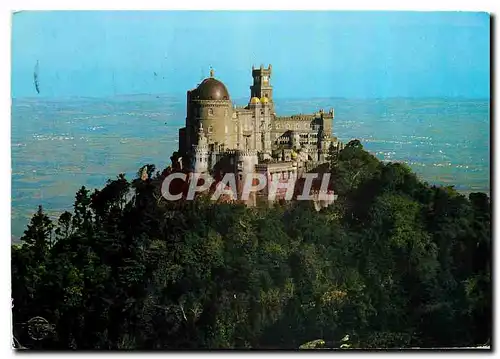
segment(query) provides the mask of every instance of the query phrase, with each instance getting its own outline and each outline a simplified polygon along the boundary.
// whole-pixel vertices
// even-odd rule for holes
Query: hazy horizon
[[[39,203],[52,217],[71,209],[76,191],[84,184],[90,189],[102,187],[107,179],[125,172],[130,179],[143,164],[153,163],[161,170],[170,164],[170,156],[178,147],[178,129],[185,124],[185,102],[180,99],[168,100],[154,96],[140,96],[136,98],[111,101],[104,99],[77,100],[73,101],[14,100],[12,108],[12,223],[14,236],[20,236]],[[288,100],[276,101],[276,112],[282,115],[314,112],[321,108],[333,107],[336,112],[332,134],[345,143],[354,138],[359,139],[365,148],[383,161],[404,161],[423,179],[433,184],[453,185],[461,192],[490,191],[490,103],[484,100],[433,100],[427,101],[415,99],[407,101],[381,100]]]
[[[445,96],[435,96],[421,97],[415,96],[411,97],[403,96],[377,97],[353,97],[331,96],[321,96],[307,97],[299,96],[295,97],[291,96],[286,97],[273,95],[274,102],[278,102],[280,100],[302,100],[331,99],[354,100],[387,100],[404,99],[427,100],[437,99],[454,100],[466,100],[491,101],[491,96],[485,97]],[[142,96],[157,96],[167,98],[181,99],[186,100],[186,93],[185,95],[169,93],[132,93],[128,94],[107,95],[95,96],[40,96],[11,97],[12,100],[57,100],[80,99],[100,99]],[[244,101],[249,101],[249,96],[240,96],[235,98],[230,98],[231,102]]]

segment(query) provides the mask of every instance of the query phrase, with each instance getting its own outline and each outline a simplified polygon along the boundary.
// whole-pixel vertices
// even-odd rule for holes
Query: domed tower
[[[232,115],[232,107],[229,93],[225,85],[220,81],[214,78],[214,73],[211,69],[210,77],[203,80],[195,90],[188,91],[187,101],[188,105],[187,114],[186,125],[189,138],[187,142],[192,146],[197,144],[198,133],[200,128],[202,128],[210,151],[218,151],[223,150],[224,144],[227,143],[228,129]]]

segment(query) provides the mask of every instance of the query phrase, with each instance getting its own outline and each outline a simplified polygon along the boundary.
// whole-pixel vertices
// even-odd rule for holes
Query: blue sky
[[[251,80],[251,65],[273,64],[272,80],[276,98],[346,97],[351,98],[396,97],[450,97],[489,98],[490,44],[489,15],[485,13],[447,12],[169,12],[78,11],[49,12],[24,11],[13,15],[12,62],[12,97],[27,97],[106,96],[141,93],[183,95],[209,73],[210,65],[215,69],[215,75],[227,85],[232,98],[248,97]],[[33,73],[37,60],[39,64],[40,96],[35,92]]]

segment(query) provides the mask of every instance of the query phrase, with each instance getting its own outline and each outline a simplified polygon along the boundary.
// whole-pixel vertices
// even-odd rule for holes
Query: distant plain
[[[186,98],[146,95],[102,98],[38,99],[34,98],[14,99],[12,103],[12,236],[14,240],[21,236],[38,205],[42,205],[49,215],[55,218],[64,210],[71,210],[75,193],[83,184],[90,189],[101,188],[107,179],[124,172],[130,180],[144,163],[154,163],[159,171],[170,164],[170,156],[178,147],[178,129],[184,125]],[[275,99],[277,114],[311,113],[320,109],[335,108],[334,133],[343,143],[356,138],[382,161],[405,161],[422,179],[432,184],[453,185],[461,192],[490,191],[490,104],[488,100],[446,99],[351,99],[329,98],[325,99]],[[236,99],[236,105],[245,105],[246,99]]]

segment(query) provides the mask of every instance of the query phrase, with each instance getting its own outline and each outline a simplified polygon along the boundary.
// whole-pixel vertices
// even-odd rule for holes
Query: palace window
[[[212,133],[213,129],[214,128],[210,125],[208,128],[208,133]]]

